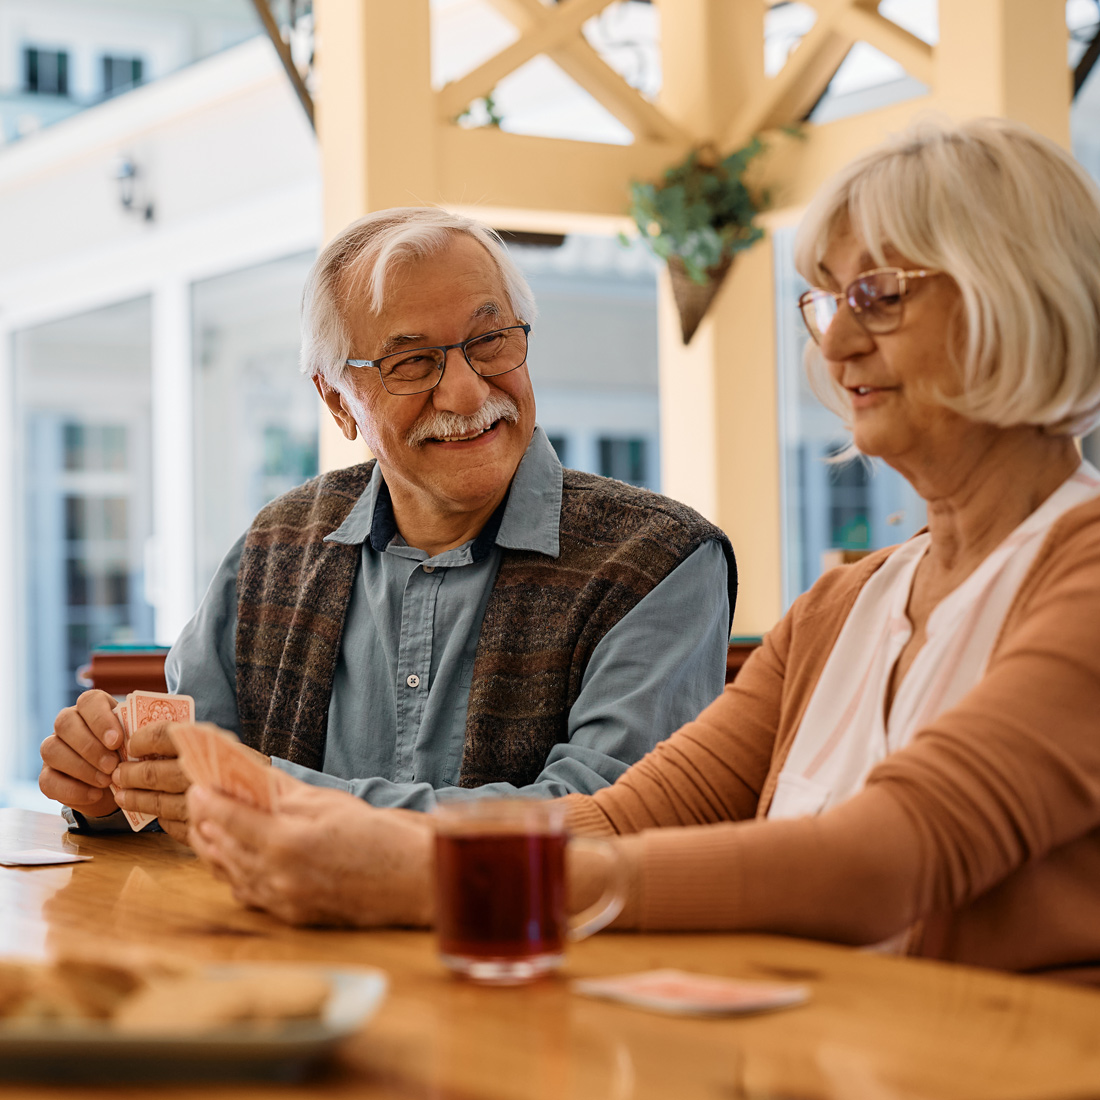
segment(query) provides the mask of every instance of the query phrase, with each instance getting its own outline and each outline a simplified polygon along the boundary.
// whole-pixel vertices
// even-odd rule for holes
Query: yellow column
[[[1064,0],[949,0],[939,6],[940,39],[935,54],[937,100],[944,109],[957,117],[1000,116],[1021,120],[1069,149],[1070,144],[1069,115],[1072,77],[1067,65],[1067,40]]]
[[[324,223],[326,240],[362,214],[387,207],[430,204],[438,198],[436,162],[437,128],[430,76],[430,0],[317,0],[314,6],[316,22],[317,126],[324,190]],[[369,454],[361,440],[348,443],[322,407],[320,464],[323,471],[363,460]]]
[[[776,406],[774,289],[770,243],[766,241],[738,257],[722,289],[689,346],[684,347],[667,277],[659,283],[659,329],[662,491],[693,506],[728,532],[738,556],[741,582],[734,633],[760,633],[771,627],[782,611],[778,422]],[[729,128],[734,112],[755,92],[763,78],[763,4],[724,0],[664,0],[660,3],[663,76],[661,104],[674,120],[702,141],[717,138]]]

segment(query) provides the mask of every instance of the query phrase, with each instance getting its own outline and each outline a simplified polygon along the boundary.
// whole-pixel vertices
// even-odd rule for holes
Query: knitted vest
[[[578,696],[591,653],[607,631],[706,540],[717,539],[727,556],[730,615],[736,600],[736,569],[732,549],[724,534],[687,507],[667,498],[602,477],[564,470],[558,557],[506,549],[484,615],[472,674],[460,782],[466,788],[502,780],[519,786],[535,781],[552,746],[567,739],[567,714]],[[242,740],[261,751],[319,770],[323,764],[329,700],[345,617],[362,547],[322,541],[344,521],[370,480],[373,462],[324,474],[272,502],[259,513],[246,538],[238,575],[237,696]]]

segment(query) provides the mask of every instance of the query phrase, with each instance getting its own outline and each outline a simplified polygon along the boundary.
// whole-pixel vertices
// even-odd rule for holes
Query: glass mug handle
[[[597,901],[568,919],[567,937],[572,943],[584,939],[609,925],[622,911],[625,904],[628,886],[626,862],[619,851],[606,839],[582,838],[570,838],[568,845],[570,850],[579,851],[586,848],[591,851],[598,850],[604,856],[609,856],[612,872],[610,881]]]

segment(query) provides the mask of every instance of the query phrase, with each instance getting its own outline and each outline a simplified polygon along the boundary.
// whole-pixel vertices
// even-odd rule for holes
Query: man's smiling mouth
[[[437,437],[434,437],[429,441],[439,443],[454,443],[467,442],[476,439],[497,427],[502,422],[499,420],[495,420],[486,427],[468,434]]]

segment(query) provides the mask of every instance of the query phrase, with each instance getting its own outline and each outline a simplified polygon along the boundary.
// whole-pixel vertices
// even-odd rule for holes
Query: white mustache
[[[519,415],[518,404],[505,394],[490,394],[476,413],[465,416],[449,412],[433,411],[421,418],[406,434],[406,443],[410,446],[419,446],[431,439],[471,435],[484,430],[498,420],[514,423],[518,422]]]

